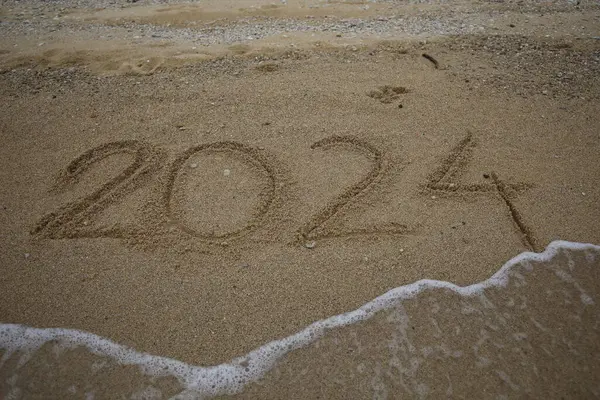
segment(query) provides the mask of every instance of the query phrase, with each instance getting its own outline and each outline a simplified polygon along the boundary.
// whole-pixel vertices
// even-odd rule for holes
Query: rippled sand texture
[[[486,398],[528,396],[587,398],[600,396],[600,325],[600,311],[597,301],[600,291],[600,247],[555,241],[542,256],[526,252],[505,265],[497,274],[482,283],[462,288],[440,281],[421,281],[391,291],[356,311],[315,323],[293,336],[270,343],[227,365],[209,368],[194,367],[177,361],[138,353],[90,334],[64,330],[41,330],[11,325],[0,326],[0,343],[5,350],[0,369],[0,378],[11,385],[5,396],[95,395],[108,396],[116,390],[119,395],[160,397],[176,395],[197,397],[238,392],[248,383],[268,371],[258,382],[251,383],[239,398],[368,398],[446,396]]]

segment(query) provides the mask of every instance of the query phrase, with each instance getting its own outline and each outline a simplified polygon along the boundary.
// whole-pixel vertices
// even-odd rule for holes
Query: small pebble
[[[194,163],[192,163],[191,165],[190,163],[190,168],[197,168],[198,164]]]
[[[437,199],[437,196],[431,196],[431,199],[435,199],[433,200]]]
[[[229,169],[224,169],[223,173],[224,175],[225,176],[229,176],[231,172]]]
[[[314,241],[309,241],[311,242],[306,242],[304,246],[309,249],[311,249],[315,248],[316,244],[316,242]]]

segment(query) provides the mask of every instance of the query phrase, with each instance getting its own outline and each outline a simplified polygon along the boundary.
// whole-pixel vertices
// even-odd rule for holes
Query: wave
[[[530,271],[533,263],[549,263],[561,254],[571,260],[568,253],[583,252],[588,263],[593,263],[600,254],[600,246],[588,244],[554,240],[542,253],[525,252],[508,261],[490,279],[468,286],[461,287],[448,282],[432,280],[422,280],[393,289],[355,310],[315,322],[293,335],[273,341],[227,363],[215,366],[194,366],[174,359],[143,353],[88,332],[61,328],[49,328],[43,329],[13,324],[0,324],[0,348],[4,350],[0,362],[0,370],[6,367],[8,360],[16,360],[10,368],[17,370],[21,368],[48,342],[63,349],[83,348],[95,355],[110,359],[122,365],[138,366],[144,375],[154,377],[175,377],[182,388],[174,398],[203,398],[219,395],[240,393],[250,383],[259,380],[280,360],[288,353],[307,346],[323,336],[329,331],[367,320],[382,310],[391,309],[406,300],[415,298],[425,292],[444,288],[463,297],[479,296],[489,288],[505,288],[511,279],[520,276],[522,267]],[[582,305],[594,305],[594,294],[586,291],[573,276],[562,270],[553,270],[555,275],[574,286],[578,292]]]

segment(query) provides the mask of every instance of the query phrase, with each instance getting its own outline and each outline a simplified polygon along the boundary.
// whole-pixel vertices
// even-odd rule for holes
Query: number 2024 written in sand
[[[169,166],[160,205],[165,212],[170,224],[174,224],[182,231],[201,240],[217,244],[240,237],[254,230],[266,222],[266,218],[280,196],[281,181],[272,160],[259,149],[232,141],[222,141],[191,147],[178,156]],[[202,232],[189,227],[172,208],[175,181],[183,168],[193,155],[220,153],[239,159],[266,178],[259,197],[259,203],[250,217],[241,227],[219,234]],[[117,175],[91,193],[44,216],[32,230],[32,234],[54,239],[111,237],[124,238],[137,233],[134,229],[125,227],[99,228],[88,226],[91,218],[146,184],[149,178],[164,168],[164,159],[162,152],[148,144],[137,141],[118,141],[99,146],[84,153],[74,160],[60,173],[56,186],[60,189],[72,187],[87,170],[100,161],[116,154],[133,155],[133,161]],[[403,224],[391,223],[352,230],[336,229],[341,211],[351,203],[359,202],[361,195],[373,189],[385,173],[382,153],[378,148],[363,140],[350,136],[332,136],[311,144],[312,149],[327,150],[338,147],[348,148],[365,156],[372,162],[367,174],[313,215],[296,232],[296,241],[310,247],[318,239],[356,235],[393,234],[406,234],[411,231]],[[466,184],[454,182],[469,161],[474,142],[473,135],[469,134],[453,148],[448,156],[428,178],[424,188],[426,192],[450,195],[464,193],[497,193],[504,202],[524,245],[531,250],[537,250],[536,240],[511,200],[517,193],[526,189],[528,184],[509,184],[500,180],[494,172],[485,176],[490,179],[488,183]]]

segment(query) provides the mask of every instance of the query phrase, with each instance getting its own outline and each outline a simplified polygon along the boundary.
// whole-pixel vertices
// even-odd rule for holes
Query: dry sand
[[[386,3],[312,3],[225,3],[105,5],[95,11],[94,4],[44,5],[33,2],[3,4],[0,46],[1,218],[0,322],[40,327],[62,327],[90,332],[135,349],[197,365],[214,365],[241,356],[265,343],[295,333],[312,322],[357,308],[390,289],[425,278],[467,285],[487,279],[512,257],[526,250],[541,251],[554,239],[600,244],[600,134],[600,41],[596,39],[600,10],[593,4],[554,3],[517,5],[473,2],[458,5]],[[426,369],[433,378],[444,374],[443,392],[407,383],[389,377],[412,373],[401,368],[382,371],[389,339],[398,333],[397,307],[362,324],[327,335],[319,344],[294,352],[259,384],[251,385],[243,395],[252,398],[357,398],[428,394],[436,399],[452,386],[451,397],[484,397],[510,389],[533,396],[553,393],[534,380],[555,381],[563,364],[570,371],[555,390],[571,397],[600,393],[581,388],[598,379],[598,311],[581,311],[588,336],[566,338],[585,359],[569,359],[568,351],[558,352],[559,364],[542,358],[543,343],[532,348],[539,366],[550,365],[528,381],[507,383],[505,369],[497,367],[495,380],[484,381],[470,359],[434,368],[471,371],[462,377]],[[115,367],[99,381],[81,372],[94,361],[83,350],[68,352],[52,372],[42,367],[52,350],[42,349],[39,357],[19,369],[13,360],[0,366],[0,393],[6,397],[18,379],[23,398],[80,396],[87,390],[102,399],[129,394],[147,384],[134,367]],[[418,311],[435,301],[452,309],[462,304],[456,295],[446,294],[398,305],[420,327],[429,320]],[[552,276],[540,275],[538,285],[527,290],[532,302],[547,316],[572,314],[553,311],[544,288],[553,286]],[[164,379],[146,395],[169,396],[181,389],[175,379]],[[579,282],[588,282],[587,293],[599,295],[597,269],[582,269]],[[481,338],[475,328],[454,337],[455,347],[466,348]],[[484,326],[489,320],[474,322],[437,320],[442,332],[456,326]],[[415,348],[432,347],[439,337],[423,328]],[[244,35],[262,25],[265,33],[250,40]],[[513,368],[528,369],[526,361],[504,361]],[[513,314],[514,324],[525,323],[530,315]],[[343,349],[364,349],[363,356],[348,356]],[[496,304],[507,294],[499,291],[489,295]],[[426,27],[414,33],[406,27]],[[409,359],[397,356],[399,366]]]

